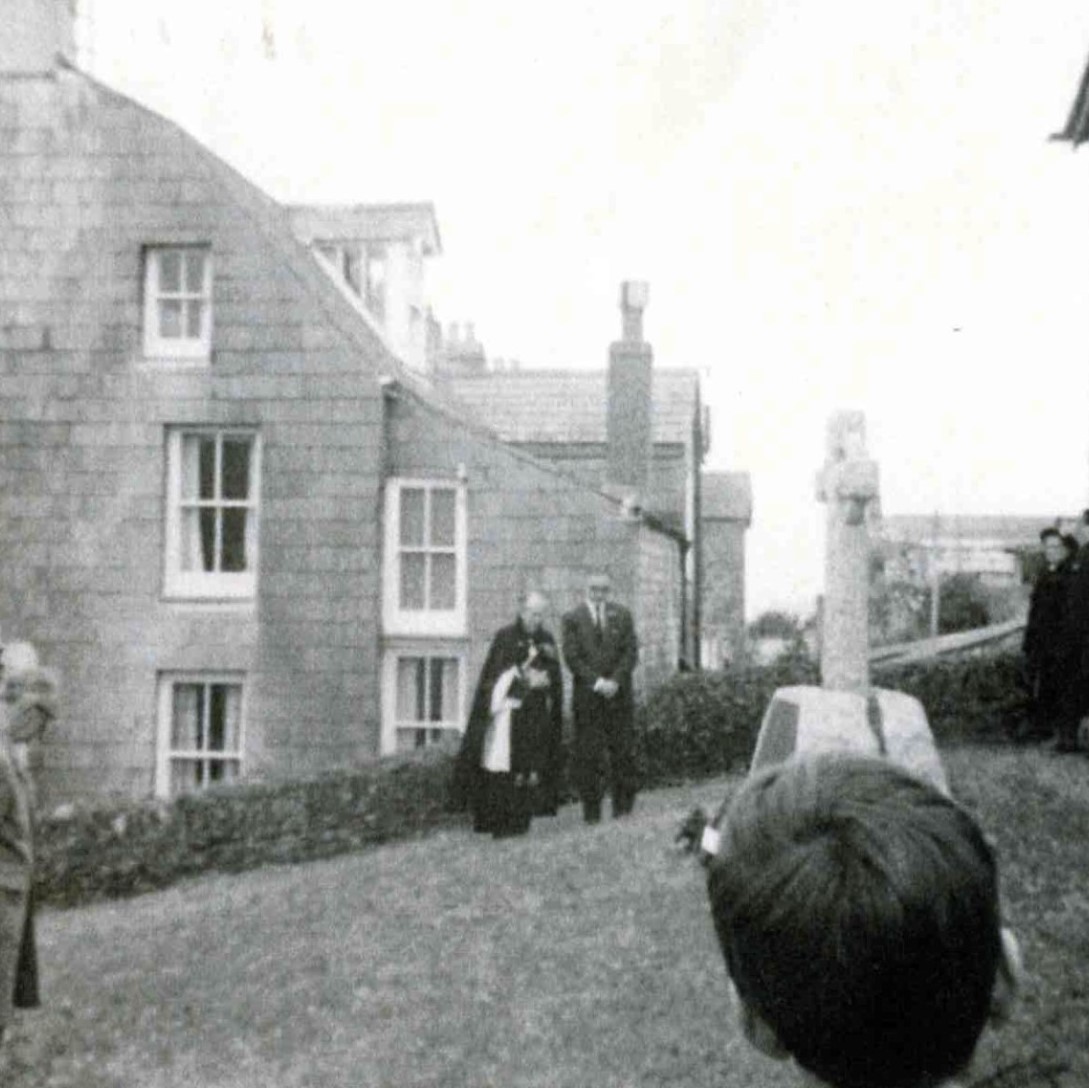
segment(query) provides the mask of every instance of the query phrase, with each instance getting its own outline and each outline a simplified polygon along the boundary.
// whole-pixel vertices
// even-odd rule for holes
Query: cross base
[[[869,695],[810,686],[793,686],[778,689],[770,701],[761,726],[750,770],[780,762],[790,756],[835,751],[884,756],[948,794],[949,790],[945,772],[924,709],[918,700],[902,693],[883,689],[872,689]]]

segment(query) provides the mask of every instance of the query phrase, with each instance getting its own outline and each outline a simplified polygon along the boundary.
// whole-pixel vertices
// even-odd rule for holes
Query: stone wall
[[[64,679],[64,711],[46,749],[41,785],[47,802],[91,793],[142,796],[151,791],[155,763],[157,678],[163,670],[244,673],[246,701],[246,775],[273,777],[311,772],[375,750],[378,712],[374,607],[379,575],[377,524],[382,433],[381,400],[373,363],[386,353],[376,337],[363,344],[339,331],[340,321],[306,273],[322,274],[276,219],[277,208],[173,125],[74,73],[61,71],[53,78],[0,81],[0,112],[6,128],[0,147],[1,299],[0,352],[0,621],[5,639],[31,639]],[[263,445],[257,593],[252,601],[235,604],[191,604],[163,599],[165,435],[179,423],[255,427]],[[209,243],[213,262],[213,357],[203,367],[156,362],[142,358],[142,260],[146,244]]]
[[[682,601],[681,554],[679,543],[671,537],[643,526],[638,531],[635,541],[636,578],[632,597],[634,618],[640,638],[641,682],[644,689],[652,688],[666,679],[676,671],[679,658],[683,607]]]
[[[390,406],[389,475],[455,479],[460,468],[465,474],[468,492],[470,678],[474,683],[493,632],[515,618],[520,596],[529,588],[540,588],[551,600],[547,624],[559,638],[561,614],[583,601],[587,575],[605,569],[613,579],[616,599],[634,610],[641,644],[651,647],[656,676],[664,661],[676,666],[680,564],[675,539],[625,515],[614,500],[480,432],[473,431],[408,397]]]
[[[703,567],[702,664],[703,668],[720,668],[726,663],[740,663],[746,654],[744,604],[745,554],[745,538],[746,526],[744,522],[721,519],[704,519],[702,526]]]

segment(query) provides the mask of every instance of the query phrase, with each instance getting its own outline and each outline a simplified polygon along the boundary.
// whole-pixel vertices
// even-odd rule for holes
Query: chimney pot
[[[647,284],[626,282],[621,286],[621,306],[623,317],[623,338],[610,346],[607,386],[607,411],[606,426],[607,460],[606,476],[608,483],[636,496],[634,504],[638,505],[648,486],[652,443],[652,350],[642,337],[642,312],[647,303]]]
[[[633,343],[641,343],[643,339],[642,316],[648,302],[649,291],[647,282],[635,281],[624,281],[621,286],[622,336],[623,341]]]
[[[76,0],[5,0],[3,30],[0,34],[0,73],[39,74],[51,72],[56,68],[58,56],[74,64],[76,57]]]

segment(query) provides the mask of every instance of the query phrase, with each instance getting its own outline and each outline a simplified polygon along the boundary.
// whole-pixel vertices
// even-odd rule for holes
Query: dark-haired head
[[[740,789],[721,823],[721,849],[709,867],[708,884],[715,925],[749,1038],[768,1053],[794,1057],[801,1066],[834,1088],[930,1088],[959,1073],[968,1063],[994,1004],[999,981],[1008,979],[994,854],[974,818],[948,796],[885,760],[838,753],[788,761],[754,776]]]

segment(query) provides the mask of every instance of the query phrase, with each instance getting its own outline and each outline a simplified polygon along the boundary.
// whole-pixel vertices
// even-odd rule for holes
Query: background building
[[[309,774],[389,752],[440,742],[463,726],[470,691],[492,632],[513,617],[522,591],[538,586],[552,597],[552,624],[580,599],[587,574],[605,568],[635,615],[643,647],[639,682],[654,683],[674,670],[687,629],[685,571],[691,544],[682,520],[650,513],[630,478],[596,483],[503,437],[400,356],[390,318],[397,275],[386,265],[384,307],[327,247],[371,239],[356,208],[315,218],[276,203],[169,121],[108,89],[71,66],[70,5],[24,3],[0,54],[0,417],[0,622],[5,638],[32,640],[64,679],[64,709],[39,774],[44,797],[170,795],[240,778],[275,779]],[[417,257],[439,245],[428,206],[384,211],[386,235],[404,236],[389,223],[409,222]],[[649,418],[615,438],[623,465],[650,461]],[[642,338],[614,346],[613,359],[646,367]]]

